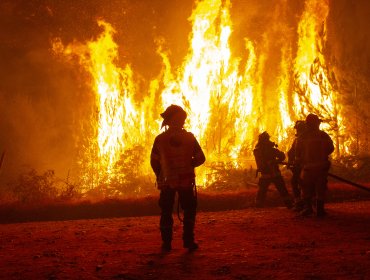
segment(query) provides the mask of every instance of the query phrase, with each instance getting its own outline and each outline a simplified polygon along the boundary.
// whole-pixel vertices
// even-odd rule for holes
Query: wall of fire
[[[148,93],[151,86],[150,82],[156,79],[163,70],[163,59],[158,53],[158,41],[162,42],[172,69],[179,69],[188,55],[192,28],[191,14],[197,3],[193,1],[168,0],[126,1],[47,1],[5,0],[0,2],[0,73],[1,77],[0,90],[0,152],[6,151],[6,157],[1,170],[0,181],[5,182],[14,178],[25,169],[32,168],[39,170],[54,169],[61,177],[76,173],[85,159],[81,159],[81,154],[93,154],[94,145],[89,142],[96,131],[88,127],[92,118],[99,114],[92,76],[78,59],[59,55],[53,49],[53,43],[57,37],[63,46],[82,45],[95,40],[102,34],[103,28],[96,23],[101,18],[115,29],[113,38],[118,47],[117,57],[114,61],[117,66],[123,69],[129,64],[133,72],[137,95],[134,101],[141,102]],[[335,88],[345,121],[346,133],[353,136],[349,149],[351,155],[367,155],[370,82],[370,32],[367,27],[370,16],[370,4],[366,1],[331,0],[327,2],[330,10],[326,20],[326,44],[320,47],[328,70],[335,82]],[[245,53],[246,38],[253,43],[254,49],[261,59],[265,59],[264,68],[259,77],[263,82],[262,99],[275,98],[268,95],[279,83],[277,74],[282,55],[281,49],[287,39],[291,42],[289,51],[294,55],[298,50],[298,25],[307,1],[282,0],[254,0],[250,1],[234,0],[229,7],[233,31],[229,39],[231,52],[238,55]],[[155,120],[164,105],[157,95],[153,100],[159,106],[152,106],[151,117]],[[274,130],[274,114],[266,114],[263,129]],[[249,56],[240,55],[240,67],[245,66]],[[273,138],[283,144],[285,140],[280,138],[277,131]],[[263,110],[277,110],[269,105]],[[286,89],[293,91],[293,82]],[[159,131],[150,130],[153,135]],[[225,6],[228,1],[221,1]],[[253,131],[254,136],[260,131]]]

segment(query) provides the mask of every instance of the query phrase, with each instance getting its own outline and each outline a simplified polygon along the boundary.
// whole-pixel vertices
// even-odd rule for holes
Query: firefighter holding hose
[[[319,128],[321,121],[316,114],[309,114],[306,118],[305,125],[306,127],[304,133],[297,138],[295,162],[301,166],[302,170],[301,174],[302,190],[302,196],[304,203],[304,209],[299,213],[303,216],[313,215],[312,199],[316,198],[316,214],[318,217],[322,217],[326,215],[324,205],[325,195],[327,188],[327,178],[329,169],[331,164],[329,160],[329,156],[334,150],[333,142],[328,134]]]
[[[256,199],[256,207],[263,207],[265,202],[267,192],[270,184],[274,184],[279,193],[283,199],[284,203],[289,210],[292,206],[292,202],[279,168],[279,163],[282,163],[285,158],[285,154],[281,151],[276,148],[276,144],[270,140],[270,135],[266,132],[264,132],[259,135],[257,144],[253,152],[256,162],[257,167],[257,171],[260,175],[258,185],[258,189]]]
[[[198,249],[198,245],[194,240],[194,231],[197,203],[194,169],[205,162],[205,156],[198,142],[192,133],[188,132],[183,128],[187,115],[181,106],[171,105],[160,115],[163,119],[162,126],[167,129],[155,138],[151,153],[151,166],[157,178],[157,185],[160,192],[159,205],[161,209],[160,227],[163,251],[170,251],[172,248],[171,244],[173,232],[173,219],[172,215],[176,192],[178,194],[179,202],[184,212],[183,225],[183,247],[191,251]]]

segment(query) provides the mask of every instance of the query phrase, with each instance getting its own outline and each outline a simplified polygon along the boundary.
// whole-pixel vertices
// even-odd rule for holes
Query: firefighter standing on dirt
[[[157,136],[154,142],[151,153],[151,166],[157,178],[157,183],[160,194],[159,205],[161,209],[160,228],[162,240],[162,250],[170,252],[171,248],[173,219],[172,215],[176,192],[178,192],[179,202],[184,212],[183,225],[183,247],[191,251],[198,249],[198,244],[194,242],[194,231],[197,202],[194,168],[202,165],[205,161],[205,156],[199,144],[193,134],[187,131],[183,128],[187,115],[185,111],[179,106],[175,105],[170,105],[161,115],[163,118],[162,127],[168,127],[166,131]]]
[[[259,135],[257,144],[253,152],[256,162],[257,166],[257,170],[260,174],[258,185],[258,189],[256,199],[256,207],[263,207],[268,189],[269,186],[272,182],[282,197],[287,208],[292,208],[292,202],[286,187],[278,165],[280,163],[285,159],[285,154],[281,151],[276,148],[276,144],[270,141],[270,135],[266,132],[264,132]]]
[[[300,176],[302,168],[301,166],[295,159],[297,140],[304,132],[305,130],[305,121],[299,120],[297,120],[294,127],[296,130],[296,138],[295,138],[293,143],[287,154],[288,156],[288,168],[292,171],[291,184],[292,188],[292,192],[294,199],[294,206],[293,210],[298,212],[302,210],[303,210],[303,201],[301,197],[301,183]]]
[[[303,216],[305,216],[313,214],[312,199],[316,197],[316,215],[319,217],[325,216],[324,201],[327,188],[327,178],[330,165],[329,156],[334,150],[333,142],[329,135],[325,132],[320,130],[319,126],[322,121],[314,114],[309,114],[306,118],[306,128],[303,134],[299,136],[297,140],[295,161],[302,167],[301,179],[302,183],[302,195],[304,202],[304,209],[299,213]]]

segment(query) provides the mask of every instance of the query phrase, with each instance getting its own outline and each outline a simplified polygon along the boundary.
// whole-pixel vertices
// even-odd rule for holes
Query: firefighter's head
[[[271,147],[277,147],[277,146],[274,142],[270,141],[270,135],[265,131],[258,136],[258,141],[257,145],[259,145]]]
[[[296,121],[294,127],[296,130],[297,134],[301,134],[305,129],[306,128],[305,121],[301,120],[297,120],[299,121]]]
[[[318,129],[322,120],[316,115],[311,113],[309,114],[308,114],[306,118],[305,123],[307,127],[307,128],[314,129]]]
[[[261,143],[269,142],[270,136],[265,130],[264,132],[259,135],[258,138],[258,142]]]
[[[166,126],[173,127],[183,127],[184,124],[187,117],[187,113],[183,110],[183,108],[177,105],[176,105],[171,104],[163,113],[159,114],[162,116],[163,120],[161,128],[162,127]]]

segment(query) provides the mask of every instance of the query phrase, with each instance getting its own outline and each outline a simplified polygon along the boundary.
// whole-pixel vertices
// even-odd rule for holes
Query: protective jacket
[[[296,162],[300,164],[304,170],[316,170],[329,169],[330,165],[329,156],[334,150],[334,146],[332,141],[329,135],[325,132],[318,129],[312,129],[308,130],[297,139],[296,152]]]
[[[276,177],[281,175],[279,168],[278,163],[283,161],[285,158],[285,154],[279,150],[274,147],[276,145],[270,141],[265,142],[259,142],[253,151],[257,166],[257,170],[260,172],[262,177]]]
[[[151,154],[151,165],[157,177],[158,189],[168,188],[179,189],[190,189],[194,186],[195,180],[195,175],[194,168],[204,163],[205,157],[203,152],[199,144],[193,134],[183,129],[170,127],[168,130],[157,136],[154,142]]]

